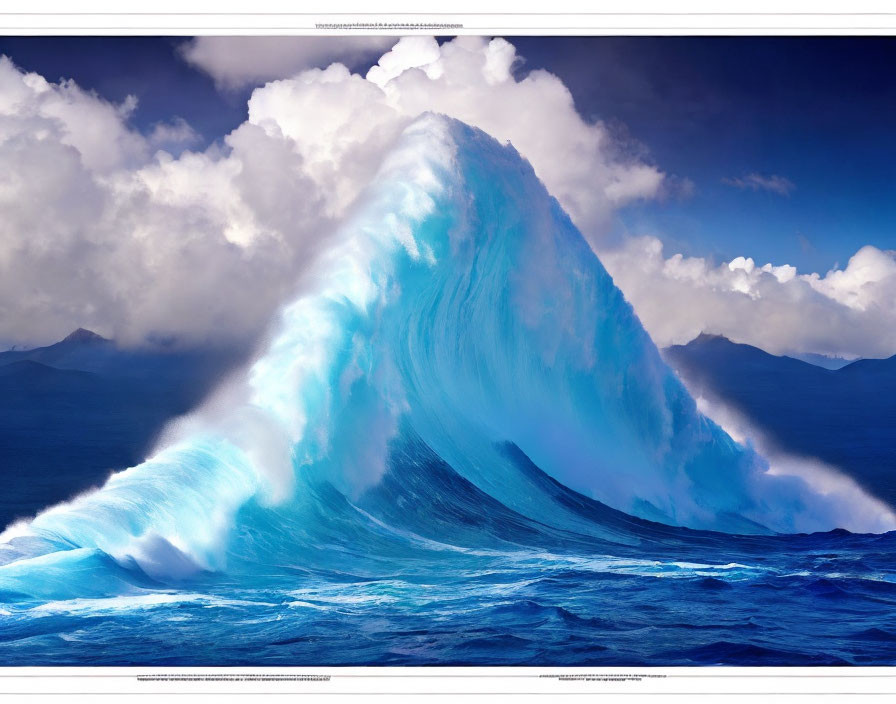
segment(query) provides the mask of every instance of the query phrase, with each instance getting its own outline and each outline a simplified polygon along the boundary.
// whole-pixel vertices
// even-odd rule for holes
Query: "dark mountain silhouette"
[[[205,397],[219,378],[244,356],[235,350],[204,349],[169,351],[124,349],[89,330],[78,329],[58,343],[31,350],[17,350],[0,353],[0,479],[5,490],[0,495],[0,527],[101,484],[113,471],[141,463],[167,420],[190,411]]]
[[[663,354],[693,392],[724,403],[740,412],[778,448],[795,454],[816,458],[840,468],[877,496],[896,506],[896,357],[858,360],[838,369],[828,369],[788,357],[774,356],[752,346],[734,343],[722,336],[702,335],[687,344],[666,348]]]
[[[73,369],[84,370],[87,366],[91,370],[102,367],[117,357],[121,358],[121,354],[114,342],[83,328],[79,328],[57,343],[48,346],[27,350],[13,350],[0,352],[0,365],[5,365],[13,362],[27,360],[38,362],[61,369]]]
[[[814,365],[833,370],[839,369],[849,364],[854,360],[811,353],[805,353],[789,355],[794,358]]]

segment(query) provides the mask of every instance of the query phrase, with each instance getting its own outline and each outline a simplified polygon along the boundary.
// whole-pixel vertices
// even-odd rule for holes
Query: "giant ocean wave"
[[[596,256],[517,151],[462,123],[425,114],[405,131],[339,236],[317,263],[306,292],[283,310],[264,353],[205,408],[171,428],[158,452],[145,463],[114,475],[103,488],[7,529],[0,547],[0,656],[8,663],[386,664],[645,663],[843,664],[892,661],[896,654],[896,622],[882,610],[896,601],[891,511],[872,497],[817,488],[806,478],[782,474],[703,415],[657,350]],[[812,616],[822,603],[831,618]]]

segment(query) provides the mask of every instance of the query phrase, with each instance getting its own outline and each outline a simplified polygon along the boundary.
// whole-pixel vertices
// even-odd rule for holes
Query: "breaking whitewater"
[[[104,487],[7,529],[0,540],[0,661],[6,665],[694,665],[867,665],[896,663],[896,532],[896,520],[887,506],[845,482],[820,484],[775,468],[699,412],[590,248],[517,151],[451,119],[425,114],[406,130],[339,236],[317,263],[311,288],[282,311],[267,348],[243,376],[229,382],[208,406],[170,429],[158,452],[144,464],[115,474]]]

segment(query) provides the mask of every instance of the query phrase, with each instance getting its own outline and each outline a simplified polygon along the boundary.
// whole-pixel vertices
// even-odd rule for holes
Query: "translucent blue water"
[[[872,498],[818,489],[812,482],[769,472],[765,461],[700,414],[591,250],[518,154],[460,123],[426,115],[407,130],[339,240],[327,250],[306,293],[285,309],[270,344],[245,378],[173,434],[152,460],[114,476],[104,488],[7,530],[0,545],[0,660],[3,664],[306,665],[355,664],[891,664],[896,656],[896,533],[849,533],[892,529],[889,509]]]

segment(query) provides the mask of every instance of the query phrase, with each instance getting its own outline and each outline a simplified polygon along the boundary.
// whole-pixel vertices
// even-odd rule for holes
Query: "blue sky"
[[[530,66],[546,66],[565,79],[582,114],[621,124],[633,138],[642,142],[657,165],[695,183],[693,197],[629,210],[624,217],[626,227],[636,232],[648,228],[686,255],[711,255],[725,260],[742,255],[823,272],[838,262],[842,265],[861,245],[872,244],[885,249],[896,247],[894,186],[896,147],[893,124],[896,113],[896,85],[890,75],[896,59],[896,41],[892,38],[650,37],[632,38],[515,39],[521,54],[528,58]],[[794,184],[788,196],[765,190],[739,189],[723,182],[752,173],[781,176]]]
[[[672,250],[722,261],[741,255],[821,272],[844,262],[861,246],[869,243],[886,250],[896,247],[896,200],[893,196],[896,157],[896,84],[888,76],[896,60],[896,40],[889,38],[707,37],[516,37],[511,39],[526,60],[515,69],[520,74],[542,67],[558,75],[570,89],[581,114],[601,120],[684,186],[663,200],[629,207],[619,215],[618,233],[657,235]],[[65,76],[115,102],[132,93],[140,99],[133,121],[142,130],[176,115],[185,118],[209,144],[243,122],[249,90],[219,91],[210,77],[185,63],[176,51],[183,37],[9,37],[0,39],[0,49],[24,69],[37,71],[52,81]],[[751,174],[789,185],[778,191],[744,186],[743,179]]]

